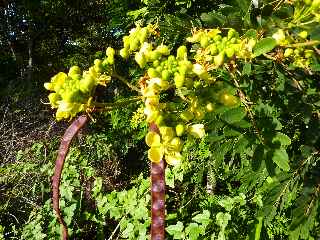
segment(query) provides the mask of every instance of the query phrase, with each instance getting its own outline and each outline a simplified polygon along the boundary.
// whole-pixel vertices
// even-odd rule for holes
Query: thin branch
[[[128,105],[129,104],[137,102],[142,100],[144,98],[141,96],[136,96],[138,97],[134,97],[123,100],[117,101],[113,103],[104,103],[94,102],[92,103],[94,107],[102,108],[107,110],[111,110],[119,107],[123,107]]]
[[[232,73],[232,75],[234,82],[234,83],[238,90],[238,94],[242,103],[244,104],[245,108],[248,113],[250,119],[254,128],[255,132],[257,135],[261,143],[265,145],[265,140],[262,135],[260,131],[257,126],[254,116],[250,107],[248,103],[247,97],[246,96],[242,90],[241,91],[240,86],[234,75]]]
[[[111,234],[109,238],[108,239],[108,240],[112,240],[115,233],[116,233],[120,226],[121,222],[124,218],[126,216],[123,216],[120,220],[113,232]]]
[[[320,44],[320,41],[316,40],[312,41],[309,41],[301,43],[289,44],[282,47],[289,48],[295,48],[309,46],[314,46]]]
[[[131,89],[140,93],[141,93],[140,89],[128,82],[126,79],[115,72],[112,74],[112,77],[119,79],[121,81],[125,84]]]

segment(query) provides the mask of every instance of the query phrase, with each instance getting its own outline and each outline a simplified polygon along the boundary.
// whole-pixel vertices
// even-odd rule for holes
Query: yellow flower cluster
[[[253,57],[252,50],[256,43],[256,40],[252,38],[248,38],[240,39],[238,32],[234,29],[230,29],[227,34],[227,36],[222,36],[220,29],[207,29],[205,30],[201,29],[199,30],[194,30],[192,36],[187,38],[187,42],[188,41],[195,44],[199,44],[199,47],[194,58],[199,64],[199,66],[196,66],[195,72],[199,75],[204,73],[204,68],[200,65],[206,65],[210,64],[210,69],[214,69],[218,68],[227,60],[234,57],[239,58],[247,59]]]
[[[97,59],[94,62],[94,66],[90,67],[88,71],[83,71],[77,66],[72,66],[67,74],[61,72],[52,77],[50,82],[45,82],[44,87],[51,92],[48,97],[52,108],[57,108],[56,114],[56,118],[58,121],[64,119],[70,119],[76,116],[80,112],[86,111],[90,106],[90,101],[89,101],[94,93],[96,86],[100,84],[105,86],[111,79],[111,73],[112,69],[110,67],[114,62],[114,58],[115,50],[109,47],[106,52],[107,57],[103,60]]]

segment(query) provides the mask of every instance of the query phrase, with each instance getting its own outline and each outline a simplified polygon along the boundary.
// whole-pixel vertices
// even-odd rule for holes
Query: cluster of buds
[[[221,35],[221,31],[218,29],[208,29],[206,30],[194,30],[192,36],[187,38],[187,42],[188,41],[195,44],[196,50],[195,60],[202,65],[210,65],[210,69],[215,69],[220,67],[225,62],[234,57],[239,58],[246,59],[254,57],[252,51],[256,43],[256,40],[252,38],[248,38],[240,39],[239,34],[236,30],[232,29],[229,30],[226,36]]]
[[[90,101],[94,93],[96,86],[100,84],[105,86],[111,79],[111,74],[112,70],[111,66],[114,62],[114,58],[115,50],[109,47],[106,52],[106,58],[103,60],[97,58],[94,62],[94,66],[90,67],[88,71],[83,71],[77,66],[72,66],[69,70],[68,74],[61,72],[52,77],[50,82],[45,82],[44,87],[51,92],[48,97],[52,108],[57,108],[56,114],[56,118],[58,121],[64,119],[70,119],[76,116],[80,112],[87,111],[91,106]]]

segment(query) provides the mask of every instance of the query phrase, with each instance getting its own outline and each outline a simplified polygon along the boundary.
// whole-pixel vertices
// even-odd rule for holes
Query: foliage
[[[119,74],[126,76],[126,85],[136,86],[142,75],[148,79],[144,86],[157,96],[156,100],[150,98],[147,91],[143,92],[146,108],[150,105],[147,122],[153,122],[163,115],[166,128],[158,135],[146,132],[146,125],[141,118],[141,109],[131,105],[125,110],[117,109],[105,114],[94,115],[97,119],[96,126],[91,126],[93,132],[86,139],[86,147],[73,148],[64,171],[61,192],[64,216],[73,236],[82,238],[95,236],[99,238],[147,239],[150,222],[148,207],[150,203],[149,179],[139,175],[140,170],[147,171],[147,163],[129,170],[126,177],[120,174],[119,178],[137,179],[114,190],[102,174],[109,168],[103,161],[124,164],[113,169],[133,167],[128,160],[132,150],[140,152],[130,161],[146,161],[147,156],[143,136],[147,133],[146,141],[150,149],[157,148],[148,157],[157,162],[160,156],[165,155],[168,163],[175,163],[166,169],[167,198],[167,239],[316,239],[320,237],[319,180],[319,122],[319,8],[318,1],[259,1],[259,6],[254,6],[251,1],[232,1],[216,2],[209,7],[201,1],[141,1],[136,9],[128,12],[129,18],[153,23],[157,19],[159,23],[155,33],[150,25],[150,36],[145,38],[136,48],[131,47],[133,36],[128,46],[117,43],[115,49],[123,48],[122,53],[116,49],[115,58],[116,66],[110,71],[110,61],[101,67],[99,62],[95,62],[100,74],[111,73],[112,80],[108,84],[108,88],[119,87],[122,97],[106,94],[107,105],[96,106],[108,108],[121,105],[133,96],[134,90],[126,91],[122,89],[124,81],[119,81]],[[31,239],[56,237],[60,230],[50,206],[48,178],[51,174],[52,165],[47,160],[41,172],[46,195],[38,207],[34,207],[27,224],[17,225],[17,235]],[[167,54],[161,54],[158,61],[171,66],[189,60],[193,66],[184,73],[179,69],[172,70],[166,83],[151,79],[166,79],[163,68],[160,72],[144,51],[140,51],[146,38],[150,40],[152,54],[160,46],[167,46],[172,56],[170,64]],[[15,173],[7,182],[19,183],[18,172],[26,178],[25,172],[19,170],[17,163],[2,170],[4,179]],[[94,112],[89,100],[98,84],[97,80],[90,91],[81,91],[86,94],[83,110]],[[212,31],[198,29],[191,32],[191,26],[212,28]],[[29,168],[24,159],[23,169],[33,169],[37,164]],[[102,61],[109,58],[110,54],[101,54]],[[179,143],[172,148],[171,142],[174,138]],[[1,222],[5,233],[9,226]],[[192,85],[188,86],[188,77],[193,79]],[[129,58],[124,67],[122,58]],[[34,195],[41,193],[35,186]],[[160,103],[166,103],[165,108],[161,109]],[[193,113],[193,119],[188,118],[188,114]],[[182,50],[179,46],[185,46],[187,51]],[[42,156],[42,150],[35,155]],[[152,89],[157,84],[160,89]]]

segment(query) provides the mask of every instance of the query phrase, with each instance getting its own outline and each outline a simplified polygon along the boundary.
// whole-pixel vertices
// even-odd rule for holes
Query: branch
[[[282,47],[289,48],[295,48],[307,46],[314,46],[320,44],[320,41],[316,40],[312,41],[310,41],[302,43],[289,44]]]
[[[112,74],[112,77],[119,79],[121,81],[125,84],[131,89],[140,93],[141,92],[140,89],[130,83],[123,77],[119,75],[115,72]]]
[[[248,103],[247,98],[243,92],[240,88],[240,86],[238,82],[233,74],[231,74],[233,78],[236,88],[237,86],[239,96],[241,101],[244,105],[246,110],[248,113],[250,119],[254,128],[255,132],[258,137],[258,138],[263,145],[265,145],[265,140],[260,131],[259,128],[258,128],[251,109]]]
[[[165,170],[166,164],[163,158],[159,163],[151,162],[151,240],[165,240]],[[151,132],[152,131],[159,133],[159,128],[155,123],[151,123],[149,128]]]
[[[68,239],[68,231],[67,226],[62,217],[59,204],[60,192],[59,188],[60,186],[61,175],[63,168],[65,159],[69,151],[69,148],[72,140],[79,130],[84,126],[88,119],[87,115],[82,115],[72,122],[72,124],[68,127],[63,136],[58,152],[58,156],[56,160],[54,174],[52,178],[52,189],[53,197],[52,195],[53,207],[59,222],[62,226],[62,239],[64,240]]]

